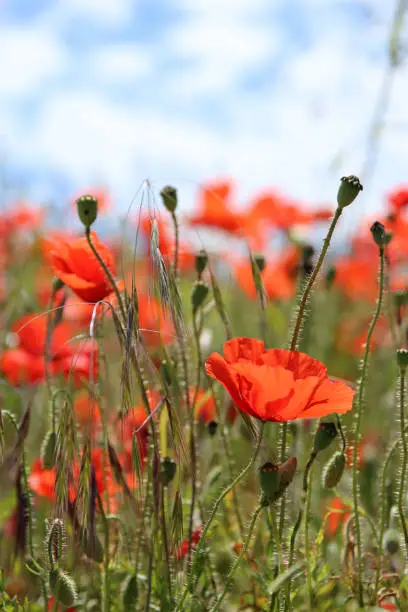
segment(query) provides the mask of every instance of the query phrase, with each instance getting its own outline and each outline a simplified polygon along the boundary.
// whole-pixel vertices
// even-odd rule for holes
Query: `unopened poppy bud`
[[[48,470],[52,469],[55,465],[56,461],[57,449],[57,436],[56,432],[49,431],[45,437],[42,444],[40,456],[42,461],[43,467]]]
[[[386,243],[386,235],[385,228],[383,224],[377,221],[372,224],[372,225],[370,229],[371,232],[374,240],[376,244],[380,247],[384,247]]]
[[[218,423],[217,422],[213,420],[208,423],[208,431],[210,435],[210,436],[214,436],[216,432],[218,427]]]
[[[328,462],[325,467],[323,471],[323,486],[330,489],[336,487],[340,481],[345,469],[346,459],[344,452],[337,451]]]
[[[209,292],[208,284],[203,281],[196,281],[193,287],[191,299],[193,308],[193,313],[196,313],[199,308],[201,307]]]
[[[338,206],[342,208],[351,204],[355,199],[359,193],[359,192],[363,190],[363,187],[360,182],[359,178],[353,175],[348,176],[341,177],[341,182],[338,191],[337,198]]]
[[[78,215],[85,228],[89,228],[93,224],[97,217],[98,207],[98,203],[96,198],[91,195],[85,194],[76,200],[77,205]]]
[[[315,435],[314,443],[313,452],[317,454],[319,452],[325,449],[330,445],[337,435],[337,430],[335,424],[331,422],[321,422],[319,425]]]
[[[265,496],[269,499],[273,498],[279,489],[280,477],[279,467],[271,462],[266,462],[260,469],[260,482],[261,488]]]
[[[174,213],[177,207],[178,202],[177,189],[171,186],[166,186],[161,190],[160,194],[162,198],[163,203],[166,208],[170,213]]]
[[[122,601],[124,610],[129,610],[133,609],[137,602],[138,596],[138,591],[137,576],[134,574],[127,576],[123,586],[122,597]]]
[[[177,467],[175,461],[168,457],[162,459],[161,466],[161,475],[163,486],[168,486],[173,479],[175,475]]]
[[[404,370],[407,368],[408,364],[408,350],[403,348],[399,348],[401,349],[397,349],[397,362],[400,369]]]
[[[264,270],[266,266],[266,260],[264,255],[260,253],[255,253],[253,256],[253,260],[257,267],[261,274]]]
[[[282,464],[280,465],[279,469],[280,477],[280,481],[279,492],[284,491],[289,485],[292,481],[296,472],[297,464],[297,457],[291,457]]]
[[[386,552],[391,555],[398,553],[400,546],[400,535],[397,529],[390,528],[386,530],[384,534],[383,545]]]
[[[205,250],[202,249],[196,254],[195,259],[195,268],[199,279],[201,279],[202,274],[204,271],[208,263],[208,256]]]
[[[67,574],[60,569],[54,569],[49,572],[49,581],[50,589],[53,595],[58,598],[61,603],[68,607],[73,606],[77,597],[77,589],[74,580]]]
[[[336,276],[336,270],[335,266],[331,265],[327,271],[326,276],[326,285],[327,289],[330,289],[332,286]]]
[[[61,560],[63,552],[64,544],[64,531],[63,522],[59,519],[54,519],[49,530],[47,537],[48,553],[49,557],[49,561],[51,568],[54,568],[54,564],[58,564]]]

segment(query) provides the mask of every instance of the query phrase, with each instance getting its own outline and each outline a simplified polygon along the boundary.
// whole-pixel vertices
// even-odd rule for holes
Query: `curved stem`
[[[250,523],[247,536],[240,553],[233,564],[225,580],[225,585],[223,590],[217,599],[216,603],[211,610],[211,612],[216,612],[219,608],[228,590],[231,579],[246,553],[247,552],[252,535],[257,519],[261,511],[265,507],[261,503],[256,509],[253,514]]]
[[[405,483],[407,467],[408,451],[408,446],[407,435],[405,431],[405,368],[400,368],[400,414],[401,436],[402,447],[401,454],[401,472],[398,501],[398,509],[401,523],[403,530],[406,550],[406,554],[408,554],[408,533],[404,510],[404,505]]]
[[[322,249],[317,262],[310,276],[300,301],[299,307],[290,345],[290,350],[294,352],[297,348],[304,315],[308,300],[314,284],[317,278],[328,250],[335,228],[343,210],[341,207],[337,207],[332,220],[327,234],[324,240]],[[288,424],[285,422],[282,427],[281,438],[281,447],[280,460],[282,464],[286,459],[287,433]],[[283,495],[281,500],[279,524],[279,532],[281,539],[283,536],[285,516],[286,495]]]
[[[103,270],[108,278],[114,292],[116,296],[121,313],[124,321],[125,319],[125,312],[122,300],[116,283],[114,279],[112,274],[99,254],[92,242],[91,237],[91,232],[89,227],[85,229],[85,233],[88,244]]]
[[[358,508],[359,504],[358,477],[358,471],[357,467],[358,459],[358,447],[359,443],[362,417],[364,392],[367,374],[368,362],[372,335],[381,311],[384,281],[384,250],[381,246],[379,249],[380,262],[379,281],[379,294],[376,309],[368,331],[362,365],[361,376],[356,397],[356,406],[355,429],[353,453],[352,470],[353,508],[357,554],[357,577],[358,599],[360,608],[364,608],[364,599],[362,577],[362,546],[361,539],[360,520]]]
[[[265,423],[262,423],[259,431],[257,444],[253,454],[249,462],[236,477],[221,493],[215,502],[210,515],[204,527],[199,541],[194,553],[190,570],[190,574],[194,572],[195,569],[203,548],[206,537],[220,505],[224,499],[228,494],[247,474],[254,464],[258,455],[261,445]],[[187,595],[188,587],[186,587],[180,600],[176,610],[182,610],[182,605]]]

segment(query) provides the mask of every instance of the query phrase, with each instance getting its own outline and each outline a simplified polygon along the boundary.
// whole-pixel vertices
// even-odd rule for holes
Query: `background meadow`
[[[406,424],[408,193],[406,158],[406,1],[318,0],[212,2],[104,0],[12,1],[0,2],[0,174],[0,611],[98,610],[358,610],[408,610],[405,568],[408,551],[406,474],[408,455]]]

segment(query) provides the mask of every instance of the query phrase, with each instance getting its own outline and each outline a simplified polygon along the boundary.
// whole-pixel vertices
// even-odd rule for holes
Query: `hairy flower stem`
[[[289,552],[288,569],[293,563],[294,559],[296,538],[301,525],[306,503],[307,501],[309,485],[309,476],[314,462],[317,456],[317,452],[313,451],[310,456],[305,468],[303,481],[302,498],[300,509],[290,538],[290,548]],[[289,612],[290,607],[291,580],[288,580],[286,589],[284,612]]]
[[[253,466],[260,450],[264,429],[265,423],[262,423],[258,434],[258,440],[253,455],[248,463],[235,478],[221,493],[215,502],[209,517],[203,529],[200,539],[194,552],[190,569],[190,576],[195,572],[198,561],[203,550],[206,537],[220,505],[229,492],[243,479]],[[176,610],[182,610],[183,604],[188,592],[188,587],[186,587],[179,602]]]
[[[310,511],[311,499],[313,476],[313,463],[309,473],[309,479],[306,499],[305,516],[305,556],[307,563],[306,567],[307,573],[307,584],[309,604],[309,609],[313,611],[314,603],[313,594],[312,573],[311,566],[312,560],[310,552],[309,531],[309,525]]]
[[[240,564],[248,549],[252,536],[257,519],[260,513],[265,506],[263,504],[259,504],[255,510],[253,514],[249,525],[248,532],[247,536],[240,553],[234,562],[228,574],[225,579],[225,584],[223,590],[217,599],[215,605],[211,608],[211,612],[216,612],[219,608],[227,592],[233,575]]]
[[[403,529],[406,551],[406,555],[408,555],[408,533],[404,510],[404,504],[405,484],[407,467],[408,453],[408,445],[407,434],[405,430],[405,368],[400,368],[400,396],[399,400],[400,408],[401,443],[401,475],[398,499],[398,508],[400,520]]]
[[[305,311],[311,291],[319,273],[328,250],[335,228],[343,210],[339,205],[335,212],[321,250],[318,260],[308,281],[302,296],[299,306],[290,346],[290,350],[293,351],[297,349],[300,333],[302,328],[302,324]],[[286,459],[287,433],[288,425],[286,421],[282,426],[281,437],[281,443],[280,462],[283,463]],[[284,528],[285,518],[286,495],[283,495],[281,500],[279,524],[279,531],[280,537],[282,540]]]
[[[171,214],[174,229],[175,237],[175,245],[173,265],[174,277],[177,282],[179,271],[178,267],[179,257],[179,225],[177,217],[174,211]]]
[[[378,551],[377,556],[378,558],[374,591],[373,590],[372,604],[374,605],[377,599],[377,595],[381,571],[381,566],[383,554],[383,542],[386,520],[386,512],[387,508],[386,499],[386,492],[387,470],[394,452],[401,442],[401,437],[393,443],[389,449],[382,469],[380,499],[380,529],[378,539]],[[404,432],[404,436],[406,436],[408,432],[408,426],[405,426]]]
[[[362,576],[362,548],[359,511],[358,466],[358,447],[360,438],[364,393],[367,375],[369,355],[372,335],[381,311],[383,294],[384,280],[384,251],[383,247],[379,247],[380,266],[379,275],[379,294],[376,309],[368,331],[361,370],[361,375],[356,396],[355,411],[354,444],[353,449],[352,470],[353,509],[357,555],[357,577],[358,601],[360,608],[364,608],[364,600]]]
[[[104,559],[104,567],[102,585],[102,612],[110,612],[110,583],[109,560],[109,545],[110,541],[109,532],[109,524],[103,506],[102,499],[97,489],[96,494],[99,506],[104,534],[104,546],[105,550]]]
[[[85,233],[88,244],[99,263],[108,278],[117,299],[120,310],[124,322],[125,320],[125,312],[122,300],[116,283],[114,278],[112,274],[99,254],[97,250],[93,244],[91,238],[91,234],[90,227],[86,227]]]

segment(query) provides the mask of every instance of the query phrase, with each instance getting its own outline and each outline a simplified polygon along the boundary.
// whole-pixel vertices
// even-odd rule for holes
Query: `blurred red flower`
[[[327,508],[329,512],[326,525],[326,533],[329,538],[335,536],[338,530],[350,516],[351,510],[350,506],[344,504],[340,498],[334,497],[329,500],[327,504]]]
[[[87,302],[97,302],[106,298],[112,293],[112,287],[105,272],[95,256],[85,237],[81,237],[75,240],[54,242],[48,244],[53,272],[64,284],[71,288],[78,297]],[[108,247],[101,242],[95,232],[91,232],[91,240],[101,258],[112,275],[115,276],[114,259]]]
[[[213,181],[215,182],[205,184],[200,188],[198,196],[198,209],[189,219],[190,225],[206,227],[214,229],[222,230],[231,234],[241,234],[245,223],[245,216],[238,211],[234,211],[231,206],[232,202],[233,184],[231,181]]]
[[[343,413],[351,410],[354,393],[349,386],[340,381],[333,382],[328,376],[326,367],[320,362],[303,353],[281,349],[272,349],[266,350],[262,341],[249,338],[236,338],[224,343],[224,357],[217,353],[212,353],[206,362],[207,374],[218,380],[227,389],[238,408],[244,412],[263,421],[277,421],[282,422],[302,418],[318,418],[334,413]]]
[[[189,542],[186,538],[182,543],[177,551],[175,555],[178,560],[185,558],[188,553],[189,549]],[[200,539],[202,531],[202,526],[192,532],[192,549],[194,549],[197,545]]]
[[[397,213],[397,214],[403,211],[408,205],[408,185],[402,185],[395,188],[388,194],[387,199],[389,205],[392,212]]]

